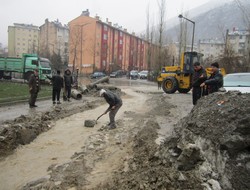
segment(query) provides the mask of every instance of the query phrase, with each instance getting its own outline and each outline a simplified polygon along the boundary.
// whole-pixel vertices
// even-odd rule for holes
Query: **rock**
[[[1,136],[0,137],[0,141],[4,141],[6,138],[7,137]]]
[[[178,179],[178,181],[186,181],[187,180],[185,176],[180,172]]]
[[[59,181],[56,181],[55,184],[57,186],[61,184],[63,182]]]
[[[97,123],[96,122],[95,120],[85,120],[84,125],[86,127],[95,127],[93,126]]]
[[[208,180],[208,182],[212,187],[213,190],[221,190],[221,187],[219,182],[213,179],[209,179],[211,180]]]

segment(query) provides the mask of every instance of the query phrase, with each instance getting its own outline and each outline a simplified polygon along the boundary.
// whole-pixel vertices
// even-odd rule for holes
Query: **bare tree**
[[[73,55],[73,73],[75,70],[76,62],[78,58],[77,55],[79,54],[81,42],[82,38],[81,40],[81,31],[80,27],[76,27],[72,26],[74,27],[69,31],[71,32],[70,37],[70,54]]]
[[[235,1],[242,13],[243,19],[246,25],[246,29],[247,29],[249,33],[250,31],[250,5],[249,1],[239,0],[235,0]],[[245,63],[245,69],[246,67],[245,71],[250,71],[250,45],[248,45],[247,51],[246,51],[244,59]],[[250,38],[250,36],[247,37]]]
[[[163,63],[163,41],[164,37],[163,36],[165,32],[166,15],[166,0],[158,0],[159,14],[159,27],[158,29],[159,33],[158,48],[159,46],[158,55],[158,69],[161,70]]]
[[[247,1],[243,2],[243,0],[235,0],[235,1],[237,5],[240,9],[242,13],[243,18],[248,30],[250,30],[250,4],[248,1],[249,5],[247,7]]]

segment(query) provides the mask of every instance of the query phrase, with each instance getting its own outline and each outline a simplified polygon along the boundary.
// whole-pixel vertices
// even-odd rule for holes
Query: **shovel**
[[[107,113],[105,113],[101,114],[96,120],[96,124],[97,123],[98,119],[102,117],[102,116],[106,114]]]

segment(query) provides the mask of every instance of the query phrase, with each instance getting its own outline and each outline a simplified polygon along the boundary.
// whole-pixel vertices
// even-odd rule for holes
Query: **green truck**
[[[51,64],[49,60],[48,59],[39,57],[37,54],[24,54],[23,53],[22,58],[6,57],[0,57],[0,79],[10,79],[14,76],[19,75],[22,79],[29,80],[30,77],[33,72],[34,68],[39,70],[39,79],[43,81],[47,79],[46,75],[51,75]]]

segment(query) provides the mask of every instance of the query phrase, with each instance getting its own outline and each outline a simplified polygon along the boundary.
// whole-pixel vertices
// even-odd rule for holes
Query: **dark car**
[[[138,79],[139,77],[138,71],[137,70],[133,70],[131,71],[130,72],[130,79]]]
[[[110,78],[115,78],[122,77],[123,76],[123,72],[120,70],[116,71],[115,71],[110,74]]]
[[[92,79],[97,78],[101,78],[106,76],[107,75],[102,72],[94,72],[91,76]]]

